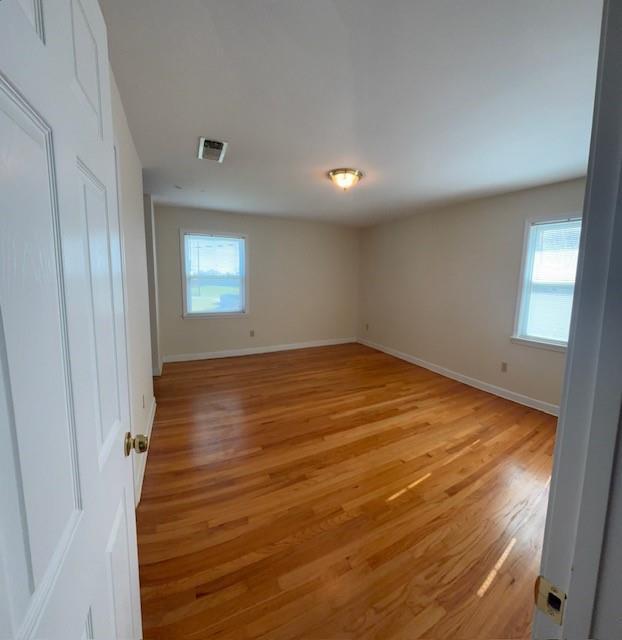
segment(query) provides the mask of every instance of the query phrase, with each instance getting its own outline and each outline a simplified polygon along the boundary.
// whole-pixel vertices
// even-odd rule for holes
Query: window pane
[[[245,311],[245,239],[186,234],[184,239],[187,292],[187,313],[232,313]]]
[[[573,293],[573,288],[533,287],[528,310],[527,327],[527,334],[533,337],[564,342],[568,340],[571,313],[572,309]]]
[[[535,250],[533,269],[533,282],[550,284],[559,283],[574,284],[576,272],[580,231],[580,225],[578,221],[562,223],[555,223],[535,225],[533,229],[536,235]]]
[[[531,227],[529,240],[526,281],[524,294],[526,298],[523,305],[520,325],[524,336],[564,342],[568,339],[578,255],[581,225],[579,220],[535,224]]]

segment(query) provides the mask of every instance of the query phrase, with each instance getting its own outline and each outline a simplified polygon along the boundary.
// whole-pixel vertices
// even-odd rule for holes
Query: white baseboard
[[[188,354],[166,355],[163,358],[163,362],[167,363],[233,357],[300,349],[325,346],[329,346],[357,342],[357,337],[350,337],[348,338],[342,338],[312,341],[296,343],[266,346],[209,352]]]
[[[513,391],[476,379],[424,360],[406,353],[381,345],[365,339],[359,338],[358,342],[365,345],[439,374],[492,394],[541,411],[555,416],[559,415],[559,406],[554,404],[535,399]]]
[[[137,465],[137,473],[135,476],[135,506],[137,507],[140,501],[147,459],[149,452],[149,447],[144,454],[133,456],[135,464]],[[150,439],[155,418],[156,408],[156,400],[154,396],[148,418],[145,431],[145,435]]]

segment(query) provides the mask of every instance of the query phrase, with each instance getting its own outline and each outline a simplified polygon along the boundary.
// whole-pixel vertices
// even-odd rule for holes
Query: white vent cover
[[[199,138],[198,155],[198,159],[203,159],[214,160],[220,163],[222,163],[228,147],[228,143],[209,139],[204,137]]]

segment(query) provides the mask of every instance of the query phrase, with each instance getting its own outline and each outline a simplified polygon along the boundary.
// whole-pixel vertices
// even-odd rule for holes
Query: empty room
[[[61,0],[0,0],[0,640],[621,640],[622,443],[622,0],[316,0]]]

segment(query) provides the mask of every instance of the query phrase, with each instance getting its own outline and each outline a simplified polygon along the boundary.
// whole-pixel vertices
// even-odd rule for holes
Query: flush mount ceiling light
[[[363,174],[359,169],[345,168],[337,168],[339,169],[334,169],[328,172],[328,176],[334,184],[345,191],[356,185],[363,176]]]

